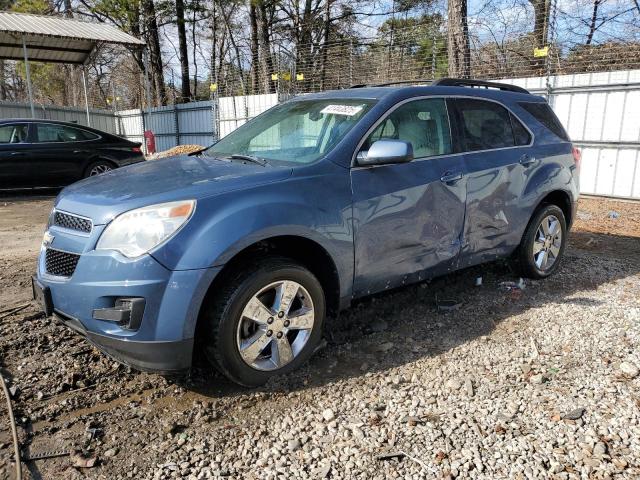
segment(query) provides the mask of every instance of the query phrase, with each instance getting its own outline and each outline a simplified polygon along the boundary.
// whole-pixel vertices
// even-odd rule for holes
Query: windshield
[[[221,139],[202,153],[207,156],[226,157],[245,155],[263,159],[303,164],[311,163],[329,153],[334,147],[373,105],[374,101],[358,99],[328,99],[288,102],[274,107]]]

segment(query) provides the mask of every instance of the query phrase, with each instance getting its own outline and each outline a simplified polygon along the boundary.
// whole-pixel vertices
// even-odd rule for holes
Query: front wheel
[[[529,223],[517,252],[517,260],[523,275],[530,278],[539,279],[546,278],[557,270],[565,249],[567,237],[567,229],[565,217],[563,211],[555,205],[545,205],[538,210]]]
[[[291,260],[283,258],[270,258],[238,273],[227,282],[225,288],[211,301],[205,314],[206,336],[205,352],[208,359],[224,374],[233,381],[241,385],[251,387],[263,384],[271,377],[292,371],[306,361],[312,354],[321,338],[325,315],[325,298],[321,284],[309,270]]]

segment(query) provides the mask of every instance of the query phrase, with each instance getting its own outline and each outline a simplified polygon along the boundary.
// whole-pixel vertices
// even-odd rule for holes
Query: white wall
[[[582,149],[581,193],[621,197],[640,198],[640,70],[631,70],[555,76],[550,79],[553,90],[549,102],[574,143]],[[546,77],[503,80],[521,86],[539,94],[546,94]]]

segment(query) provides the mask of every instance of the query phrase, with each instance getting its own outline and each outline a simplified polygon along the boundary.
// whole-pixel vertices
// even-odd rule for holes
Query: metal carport
[[[145,42],[104,23],[93,23],[57,17],[8,12],[0,12],[0,59],[24,60],[27,79],[27,88],[32,118],[35,116],[29,61],[60,63],[82,65],[82,71],[85,103],[87,114],[87,122],[90,123],[87,90],[86,65],[102,44],[114,44],[132,48],[144,48]]]

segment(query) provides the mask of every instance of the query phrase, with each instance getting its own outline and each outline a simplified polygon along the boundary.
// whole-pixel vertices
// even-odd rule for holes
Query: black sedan
[[[12,119],[0,121],[0,190],[45,187],[61,187],[87,177],[99,174],[115,168],[145,160],[139,144],[111,134],[76,124],[50,120],[28,119]]]

